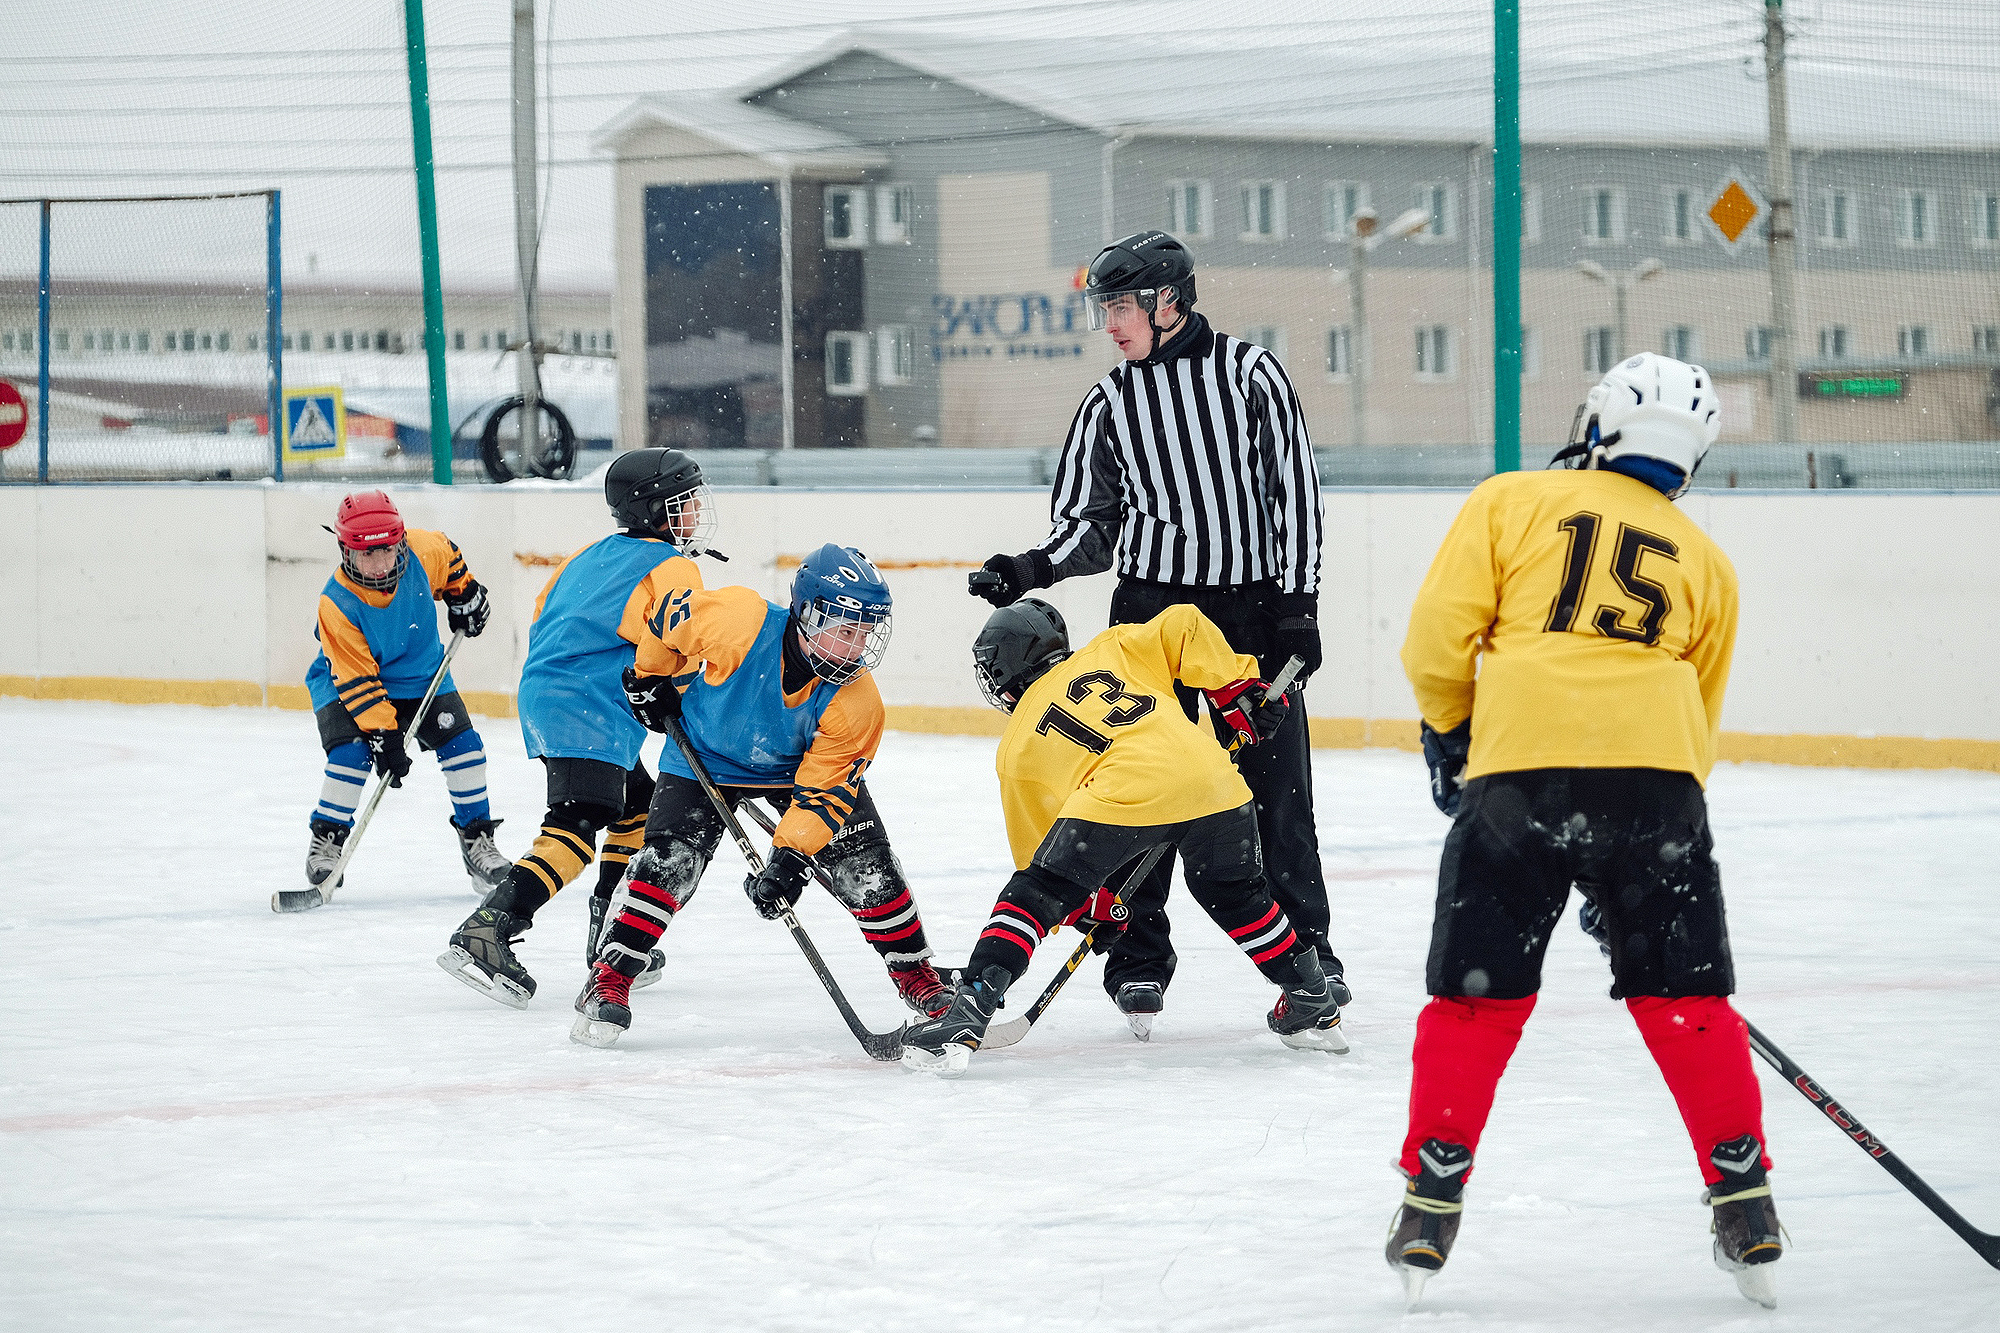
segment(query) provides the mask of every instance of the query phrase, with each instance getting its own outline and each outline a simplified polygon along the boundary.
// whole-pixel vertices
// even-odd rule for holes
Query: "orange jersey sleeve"
[[[379,665],[361,629],[353,624],[330,596],[321,595],[318,610],[318,638],[331,670],[332,678],[341,702],[362,731],[396,730],[397,716],[379,676]]]
[[[885,710],[873,674],[865,673],[842,686],[821,716],[817,733],[795,775],[792,801],[773,834],[773,845],[791,847],[809,856],[822,850],[851,816],[860,781],[878,751],[885,728]]]
[[[700,568],[686,556],[676,555],[656,566],[635,586],[625,605],[618,628],[619,636],[636,645],[643,641],[648,624],[659,615],[666,603],[677,593],[704,590]]]
[[[740,666],[761,633],[769,603],[753,589],[731,586],[712,590],[689,588],[669,593],[644,622],[644,631],[637,640],[636,669],[640,674],[676,677],[683,690],[691,681],[693,669],[701,665],[710,684],[721,684]]]
[[[423,565],[434,597],[458,596],[470,588],[474,580],[460,550],[452,540],[441,532],[413,529],[407,531],[405,539],[414,557]]]

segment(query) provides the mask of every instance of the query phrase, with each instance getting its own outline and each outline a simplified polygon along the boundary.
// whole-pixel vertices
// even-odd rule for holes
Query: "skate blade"
[[[953,1041],[942,1054],[936,1054],[915,1046],[902,1046],[901,1061],[904,1068],[912,1071],[929,1073],[941,1078],[956,1079],[967,1071],[972,1053],[970,1049]]]
[[[295,913],[311,910],[322,906],[325,901],[320,888],[315,887],[304,890],[293,891],[281,890],[274,893],[271,902],[272,910],[277,913]]]
[[[1777,1303],[1774,1262],[1738,1267],[1731,1272],[1741,1295],[1765,1309],[1775,1310]]]
[[[504,1005],[517,1009],[526,1009],[533,994],[505,978],[488,976],[462,947],[452,946],[435,960],[441,968],[469,987]]]
[[[1397,1269],[1403,1285],[1407,1311],[1414,1311],[1419,1304],[1425,1285],[1436,1271],[1398,1263]]]
[[[650,951],[648,964],[645,970],[631,982],[631,988],[635,990],[649,986],[659,981],[662,977],[666,960],[662,950],[655,949]]]
[[[597,1048],[612,1047],[627,1029],[617,1024],[593,1019],[580,1015],[575,1019],[570,1032],[570,1038],[573,1042]]]
[[[1129,1027],[1135,1037],[1142,1042],[1149,1042],[1154,1023],[1158,1015],[1151,1013],[1127,1013],[1125,1017]]]
[[[1299,1032],[1279,1035],[1282,1043],[1292,1049],[1338,1054],[1345,1054],[1351,1050],[1337,1023],[1333,1027],[1308,1029]]]

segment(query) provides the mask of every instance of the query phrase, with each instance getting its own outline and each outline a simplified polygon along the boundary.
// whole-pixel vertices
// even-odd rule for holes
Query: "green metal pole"
[[[404,0],[413,148],[416,177],[423,271],[425,326],[424,339],[428,370],[433,478],[437,484],[452,484],[452,446],[447,394],[444,324],[431,125],[429,106],[422,0]]]
[[[1494,147],[1493,178],[1494,219],[1493,300],[1494,332],[1494,466],[1496,473],[1519,470],[1521,462],[1521,388],[1523,367],[1520,276],[1522,233],[1521,155],[1519,113],[1519,0],[1495,0]]]

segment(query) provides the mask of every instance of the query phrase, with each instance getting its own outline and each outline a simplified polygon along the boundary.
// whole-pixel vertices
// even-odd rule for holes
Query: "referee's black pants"
[[[1238,767],[1254,798],[1266,876],[1273,898],[1286,910],[1299,934],[1319,951],[1324,967],[1334,958],[1327,940],[1329,911],[1313,812],[1310,748],[1302,688],[1294,686],[1287,718],[1277,735],[1240,753]],[[1270,679],[1284,664],[1275,655],[1275,618],[1267,608],[1277,589],[1270,583],[1200,588],[1128,579],[1121,579],[1111,602],[1111,624],[1144,623],[1176,603],[1193,605],[1218,626],[1235,650],[1258,657],[1262,679]],[[1131,917],[1106,961],[1103,984],[1110,995],[1129,982],[1170,983],[1176,964],[1165,907],[1174,859],[1169,851],[1130,902]],[[1179,686],[1176,691],[1190,719],[1198,718],[1199,691]]]

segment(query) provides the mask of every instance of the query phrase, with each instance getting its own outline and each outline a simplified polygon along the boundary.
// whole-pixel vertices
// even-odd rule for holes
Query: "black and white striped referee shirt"
[[[1211,329],[1203,317],[1193,313],[1194,327],[1167,343],[1163,360],[1122,363],[1091,388],[1075,416],[1061,456],[1052,495],[1052,532],[1034,548],[1047,555],[1057,580],[1112,568],[1124,577],[1178,585],[1223,586],[1274,580],[1280,593],[1317,593],[1323,514],[1318,473],[1297,394],[1273,352]]]

